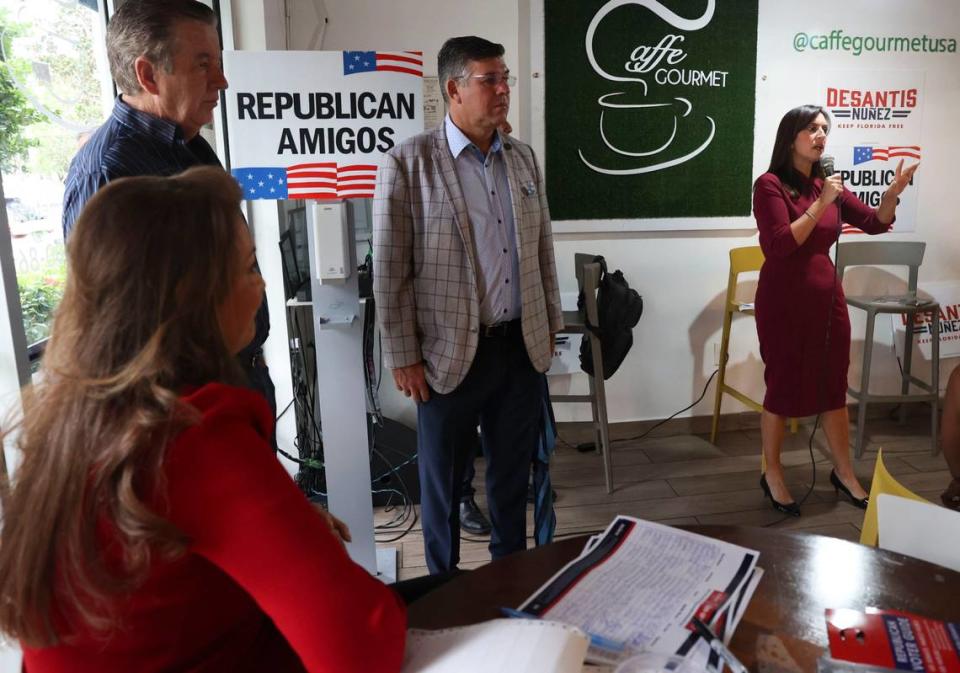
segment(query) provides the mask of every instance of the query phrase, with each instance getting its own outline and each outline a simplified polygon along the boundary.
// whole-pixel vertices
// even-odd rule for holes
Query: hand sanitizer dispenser
[[[346,205],[343,201],[311,201],[310,206],[313,210],[313,218],[316,245],[315,250],[314,268],[321,283],[343,283],[351,274],[350,264],[348,227]]]

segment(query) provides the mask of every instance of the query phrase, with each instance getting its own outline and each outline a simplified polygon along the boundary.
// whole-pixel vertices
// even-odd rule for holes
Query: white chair
[[[960,513],[931,503],[917,501],[888,494],[880,494],[877,499],[879,536],[879,547],[931,562],[956,571],[960,570]]]

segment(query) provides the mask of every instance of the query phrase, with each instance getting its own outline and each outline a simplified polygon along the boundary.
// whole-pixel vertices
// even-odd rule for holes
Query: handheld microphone
[[[834,157],[830,155],[823,155],[820,160],[821,167],[824,174],[824,178],[829,178],[835,174],[835,170]],[[842,231],[842,207],[843,195],[842,191],[836,200],[837,208],[837,218],[838,222],[837,237],[837,241],[839,241],[839,237]]]
[[[834,157],[829,155],[825,155],[821,157],[820,162],[825,177],[831,177],[835,172]]]

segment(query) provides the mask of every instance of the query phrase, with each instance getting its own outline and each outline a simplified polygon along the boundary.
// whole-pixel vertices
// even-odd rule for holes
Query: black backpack
[[[632,328],[638,323],[643,311],[643,299],[635,290],[630,288],[621,271],[617,270],[611,274],[607,270],[605,259],[601,256],[596,256],[592,261],[601,265],[601,272],[597,293],[598,319],[599,325],[592,325],[586,320],[586,328],[600,339],[604,380],[609,379],[620,366],[633,344]],[[593,376],[594,371],[590,338],[586,334],[581,341],[580,354],[580,364],[583,371]],[[578,309],[586,316],[584,293],[582,287],[578,299]]]

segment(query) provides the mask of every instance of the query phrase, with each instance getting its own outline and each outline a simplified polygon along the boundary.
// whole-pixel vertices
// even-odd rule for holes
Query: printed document
[[[755,567],[760,553],[736,545],[668,526],[619,515],[598,540],[591,539],[583,553],[559,572],[520,606],[519,610],[529,615],[577,626],[597,641],[620,646],[604,650],[592,647],[587,658],[592,661],[614,661],[644,649],[686,655],[695,650],[707,665],[708,648],[697,643],[702,639],[687,626],[695,614],[710,625],[724,641],[729,641],[763,573]]]

